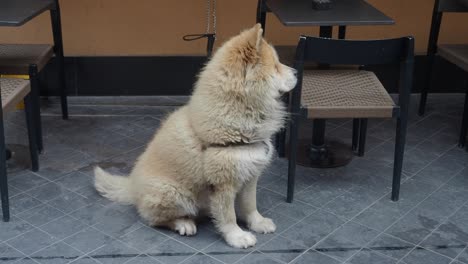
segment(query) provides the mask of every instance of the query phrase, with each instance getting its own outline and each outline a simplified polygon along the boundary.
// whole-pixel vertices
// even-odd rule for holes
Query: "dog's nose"
[[[297,77],[297,70],[296,69],[292,69],[292,71],[295,77]]]

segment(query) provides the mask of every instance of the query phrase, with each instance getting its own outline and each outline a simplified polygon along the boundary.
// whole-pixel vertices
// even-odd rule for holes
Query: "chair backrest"
[[[300,63],[308,61],[317,63],[328,64],[355,65],[364,65],[387,64],[396,63],[408,60],[413,60],[414,52],[414,41],[413,37],[406,37],[393,39],[375,40],[347,40],[323,38],[306,36],[301,36],[296,52],[296,56],[295,60]]]
[[[298,81],[295,89],[293,89],[291,99],[291,113],[300,113],[300,101],[302,86],[303,71],[305,62],[313,62],[323,64],[360,65],[395,64],[399,62],[400,66],[399,93],[399,104],[401,111],[408,112],[412,82],[414,59],[414,37],[404,37],[395,39],[373,40],[345,40],[324,38],[307,36],[301,36],[296,51],[294,66],[297,70],[297,75]]]
[[[468,12],[468,0],[436,0],[435,6],[439,12]]]
[[[435,0],[431,24],[430,34],[428,42],[427,55],[429,56],[429,60],[432,61],[434,56],[437,51],[437,44],[439,36],[440,29],[442,21],[442,14],[445,12],[468,12],[468,0]]]

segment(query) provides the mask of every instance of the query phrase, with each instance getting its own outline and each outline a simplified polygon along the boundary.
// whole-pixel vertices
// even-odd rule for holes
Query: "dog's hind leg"
[[[190,236],[195,235],[197,231],[197,229],[195,221],[191,218],[178,218],[162,225],[160,226],[164,226],[179,233],[180,235],[185,236],[183,235]]]
[[[162,227],[166,227],[175,231],[182,235],[186,235],[188,236],[195,235],[197,231],[196,225],[193,219],[196,217],[198,210],[194,200],[190,193],[191,192],[185,192],[181,189],[169,184],[159,184],[151,186],[151,190],[150,191],[147,185],[145,192],[138,201],[138,210],[142,218],[146,220],[151,226]]]

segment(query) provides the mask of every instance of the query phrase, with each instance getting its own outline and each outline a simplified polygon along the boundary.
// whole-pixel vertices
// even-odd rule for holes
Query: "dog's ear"
[[[255,24],[252,28],[248,30],[248,41],[249,43],[253,48],[254,46],[257,51],[260,51],[261,46],[263,38],[263,30],[260,23]]]

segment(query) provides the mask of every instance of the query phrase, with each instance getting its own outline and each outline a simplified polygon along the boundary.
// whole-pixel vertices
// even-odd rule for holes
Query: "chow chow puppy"
[[[113,201],[135,205],[141,217],[153,226],[164,226],[184,235],[190,236],[197,233],[195,218],[203,214],[209,215],[214,221],[216,227],[229,245],[238,248],[246,248],[256,245],[256,237],[251,233],[243,230],[237,225],[236,217],[245,222],[250,230],[260,233],[274,232],[276,227],[272,220],[264,217],[256,209],[256,189],[257,181],[265,167],[269,164],[274,152],[271,141],[272,136],[283,126],[286,110],[280,98],[282,94],[293,89],[296,84],[295,70],[280,63],[274,48],[263,39],[261,25],[257,24],[252,28],[244,31],[229,40],[219,48],[200,74],[190,101],[172,114],[164,121],[145,151],[138,159],[129,177],[112,175],[99,168],[95,168],[95,188],[104,196]]]

